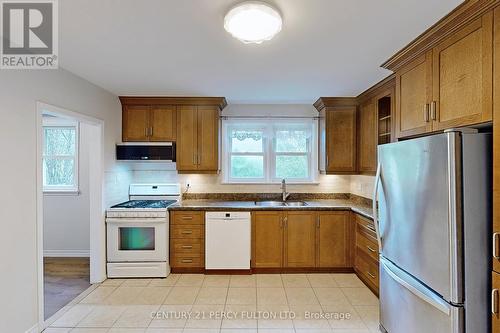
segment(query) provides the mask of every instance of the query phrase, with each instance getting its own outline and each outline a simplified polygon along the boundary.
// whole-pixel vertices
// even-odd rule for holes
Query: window
[[[52,119],[48,117],[44,119],[43,134],[43,185],[44,191],[78,192],[78,123]]]
[[[284,119],[278,119],[257,121],[248,119],[224,120],[223,132],[224,138],[224,181],[230,183],[276,183],[284,179],[290,182],[305,183],[314,181],[316,174],[315,168],[316,164],[314,153],[316,145],[315,136],[315,122],[311,119],[296,120]]]

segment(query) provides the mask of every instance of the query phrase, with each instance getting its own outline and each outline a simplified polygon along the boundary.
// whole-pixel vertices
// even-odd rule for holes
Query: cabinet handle
[[[191,245],[184,245],[180,248],[185,249],[191,249],[194,247]]]
[[[191,263],[194,261],[191,259],[182,259],[181,262],[184,263]]]
[[[427,124],[430,120],[429,119],[429,105],[427,102],[424,106],[423,110],[424,112],[424,120]]]
[[[283,217],[280,217],[280,229],[284,228],[283,227]]]
[[[191,231],[193,230],[190,230],[186,231],[182,231],[182,234],[186,234],[186,235],[194,233]]]
[[[373,279],[377,278],[376,277],[375,275],[369,272],[366,273]]]
[[[316,226],[319,230],[320,226],[320,220],[319,216],[316,220]]]
[[[377,251],[369,246],[367,246],[367,248],[370,252],[374,253]]]
[[[191,216],[182,216],[182,218],[180,219],[185,220],[191,220],[194,218]]]
[[[491,297],[491,301],[492,305],[491,312],[495,315],[499,313],[499,299],[498,301],[499,290],[497,289],[493,289],[492,292]]]
[[[284,227],[287,228],[287,217],[284,217]]]
[[[197,154],[197,165],[200,165],[201,163],[201,154]]]
[[[436,101],[432,101],[430,105],[430,110],[431,118],[432,120],[436,120]]]
[[[145,136],[146,137],[148,137],[148,130],[147,126],[144,130]]]
[[[150,127],[150,136],[153,136],[153,127]]]
[[[496,259],[500,259],[500,254],[498,250],[499,250],[500,246],[499,239],[500,241],[500,232],[495,232],[493,235],[493,257]]]
[[[197,165],[196,154],[197,153],[193,153],[193,157],[192,162],[193,160],[193,165]]]

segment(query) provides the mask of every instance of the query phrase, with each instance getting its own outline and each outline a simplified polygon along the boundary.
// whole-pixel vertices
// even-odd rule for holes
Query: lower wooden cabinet
[[[170,213],[170,264],[172,272],[200,272],[204,270],[205,262],[205,226],[204,219],[205,213],[201,211],[174,211]]]
[[[372,221],[358,214],[354,215],[355,222],[354,257],[355,255],[354,264],[354,268],[359,278],[373,291],[378,295],[379,285],[379,250],[373,223]]]
[[[317,222],[318,235],[317,236],[317,267],[351,267],[351,251],[350,240],[352,232],[351,233],[350,212],[319,212]]]
[[[282,212],[278,211],[265,211],[252,213],[252,257],[251,261],[252,267],[259,268],[281,268],[283,261],[283,219]]]
[[[284,225],[285,249],[284,253],[285,257],[284,264],[285,267],[315,267],[316,237],[316,219],[314,213],[301,211],[303,212],[287,212],[284,216]]]
[[[352,233],[350,219],[350,212],[346,211],[330,212],[300,211],[264,211],[252,213],[252,268],[338,268],[342,269],[352,267],[350,241]]]
[[[500,333],[500,273],[494,272],[492,274],[492,333]]]

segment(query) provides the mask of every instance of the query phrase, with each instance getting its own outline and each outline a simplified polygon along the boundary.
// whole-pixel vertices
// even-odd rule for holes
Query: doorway
[[[103,121],[45,103],[37,103],[37,208],[38,296],[39,322],[42,327],[46,320],[69,304],[75,298],[90,287],[92,283],[102,282],[105,278],[105,262],[103,184]]]

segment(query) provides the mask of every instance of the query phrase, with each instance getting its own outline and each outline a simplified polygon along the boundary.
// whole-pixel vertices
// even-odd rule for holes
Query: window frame
[[[222,163],[222,172],[223,184],[280,184],[282,179],[276,176],[276,156],[302,156],[306,155],[308,159],[309,177],[305,178],[292,178],[286,179],[288,184],[317,184],[318,170],[317,171],[318,142],[317,138],[318,124],[313,118],[302,118],[298,119],[282,118],[275,118],[271,121],[267,117],[257,118],[250,118],[226,119],[222,120],[222,150],[223,154]],[[279,129],[284,127],[283,123],[292,125],[297,124],[306,125],[310,127],[310,135],[307,141],[308,150],[306,153],[300,152],[276,152],[276,133]],[[245,130],[263,130],[263,153],[233,153],[231,140],[229,136],[231,131],[236,128],[241,128]],[[261,178],[237,178],[231,177],[231,156],[249,156],[264,155],[264,176]],[[274,124],[279,123],[279,128]]]
[[[57,185],[45,185],[44,179],[42,179],[43,193],[48,194],[79,194],[79,160],[80,138],[80,125],[78,121],[53,117],[44,117],[42,124],[42,177],[46,177],[43,168],[43,164],[46,158],[58,159],[65,160],[63,159],[74,160],[73,166],[74,182],[73,186]],[[45,155],[46,148],[45,145],[45,128],[68,128],[75,129],[75,153],[73,157],[62,155]]]

